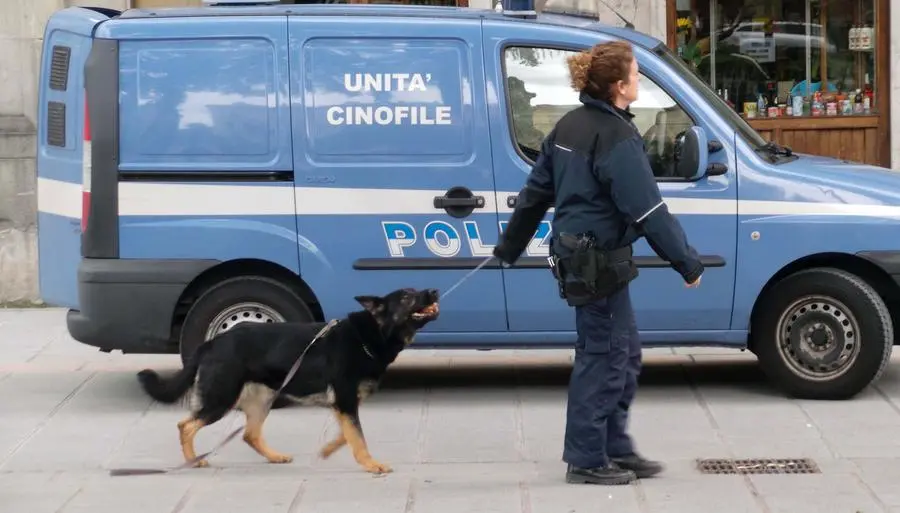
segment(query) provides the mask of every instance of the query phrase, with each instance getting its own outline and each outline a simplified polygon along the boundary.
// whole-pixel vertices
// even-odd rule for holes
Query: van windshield
[[[759,149],[767,146],[767,141],[747,123],[744,119],[713,91],[709,84],[690,68],[664,44],[659,44],[654,50],[674,71],[680,75],[696,90],[702,95],[709,105],[713,107],[721,116],[733,126],[739,135],[755,149]]]

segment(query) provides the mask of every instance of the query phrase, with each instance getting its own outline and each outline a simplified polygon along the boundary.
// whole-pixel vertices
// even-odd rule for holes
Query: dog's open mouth
[[[432,319],[437,317],[439,313],[439,307],[438,303],[434,303],[412,314],[412,318],[415,320]]]

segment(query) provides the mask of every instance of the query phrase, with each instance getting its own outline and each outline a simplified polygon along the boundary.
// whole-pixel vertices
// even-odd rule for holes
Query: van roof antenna
[[[616,10],[612,7],[604,0],[596,0],[601,3],[605,6],[625,23],[625,27],[634,31],[635,27],[630,21],[625,18]]]

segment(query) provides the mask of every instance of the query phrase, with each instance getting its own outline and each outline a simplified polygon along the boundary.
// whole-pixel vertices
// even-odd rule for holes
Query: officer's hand
[[[508,267],[512,265],[515,261],[518,256],[513,254],[505,243],[506,242],[499,242],[495,247],[493,251],[493,255],[501,261],[504,265],[504,267]]]
[[[692,283],[687,283],[684,285],[688,288],[695,288],[699,287],[701,281],[702,275],[698,276],[696,280]]]

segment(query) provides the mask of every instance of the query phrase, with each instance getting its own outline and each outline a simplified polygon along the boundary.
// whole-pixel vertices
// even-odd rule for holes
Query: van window
[[[303,44],[302,56],[293,63],[303,70],[305,129],[309,139],[307,160],[315,164],[361,162],[385,164],[422,165],[426,163],[467,165],[474,157],[477,142],[472,124],[476,118],[475,105],[472,101],[472,50],[463,38],[440,38],[435,36],[415,41],[361,36],[351,39],[336,36],[311,38]]]
[[[537,156],[543,139],[564,114],[580,106],[579,93],[571,87],[566,58],[576,52],[552,48],[519,46],[506,48],[504,55],[507,105],[511,115],[514,142],[531,163]],[[658,178],[668,181],[675,179],[673,152],[676,138],[695,123],[690,116],[657,84],[641,73],[638,100],[630,106],[630,110],[635,116],[633,120],[643,138],[654,175]]]

